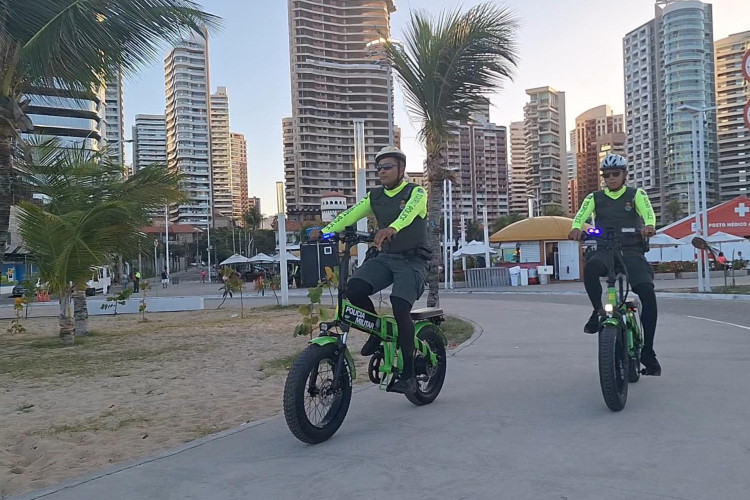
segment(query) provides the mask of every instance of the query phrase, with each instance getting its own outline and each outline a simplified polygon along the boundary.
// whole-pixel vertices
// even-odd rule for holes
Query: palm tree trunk
[[[59,305],[60,303],[59,330],[59,334],[62,345],[71,345],[74,343],[76,330],[71,308],[71,292],[67,290],[60,294]]]
[[[9,227],[10,209],[12,202],[11,179],[12,181],[12,162],[13,148],[12,133],[6,125],[0,126],[0,266],[2,263],[9,237]]]
[[[440,221],[443,197],[442,192],[442,180],[435,179],[429,183],[428,198],[428,246],[432,251],[432,256],[427,275],[428,294],[427,301],[427,307],[439,307],[439,267],[441,262],[440,229]]]
[[[89,331],[88,314],[87,303],[85,293],[85,287],[82,291],[80,286],[77,286],[73,294],[74,316],[75,331],[78,336],[83,336],[88,335]]]

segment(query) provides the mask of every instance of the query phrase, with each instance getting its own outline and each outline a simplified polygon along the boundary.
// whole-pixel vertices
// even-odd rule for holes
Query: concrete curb
[[[470,346],[479,339],[482,335],[484,330],[481,325],[467,318],[459,316],[452,316],[460,319],[469,323],[473,325],[474,331],[471,337],[459,345],[451,352],[450,357],[452,357],[456,355],[466,348]]]
[[[674,292],[663,291],[656,291],[657,298],[674,298],[698,300],[745,301],[750,301],[750,295],[738,294],[715,294]],[[566,295],[570,296],[581,295],[586,295],[584,290],[580,292],[574,291],[520,291],[482,290],[470,290],[468,291],[443,291],[447,295],[512,295],[516,296],[525,295]]]

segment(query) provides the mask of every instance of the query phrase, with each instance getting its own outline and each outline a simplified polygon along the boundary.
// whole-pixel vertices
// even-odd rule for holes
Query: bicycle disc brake
[[[368,364],[368,376],[370,381],[374,384],[380,384],[381,380],[380,375],[380,367],[383,362],[383,355],[381,350],[372,355]]]

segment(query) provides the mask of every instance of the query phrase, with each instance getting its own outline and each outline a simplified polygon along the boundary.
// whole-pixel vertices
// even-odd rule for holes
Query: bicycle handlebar
[[[357,231],[352,228],[354,227],[347,227],[342,233],[324,233],[321,238],[324,241],[346,242],[355,243],[366,243],[373,242],[376,234],[369,232]]]

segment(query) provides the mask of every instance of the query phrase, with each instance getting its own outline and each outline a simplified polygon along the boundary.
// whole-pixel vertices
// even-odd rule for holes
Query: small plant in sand
[[[28,318],[28,314],[30,305],[34,302],[38,289],[36,284],[38,280],[38,275],[32,274],[25,280],[21,283],[24,287],[24,291],[22,297],[23,298],[24,314],[25,318]]]
[[[240,274],[232,268],[226,268],[222,271],[223,281],[223,286],[219,290],[223,290],[223,300],[216,309],[220,309],[223,305],[227,298],[227,297],[232,298],[234,294],[239,293],[241,305],[241,318],[244,318],[244,311],[243,294],[244,284]]]
[[[265,281],[267,287],[271,289],[277,302],[277,305],[280,305],[280,298],[276,292],[281,289],[281,280],[280,275],[277,274],[270,278]]]
[[[309,300],[308,304],[300,305],[298,309],[303,318],[303,322],[296,327],[294,331],[294,336],[309,335],[312,339],[312,332],[319,321],[325,322],[330,320],[329,311],[324,308],[321,303],[323,288],[327,286],[332,302],[332,307],[336,307],[333,290],[338,288],[339,278],[338,267],[334,268],[326,267],[326,280],[318,282],[317,286],[308,290],[307,296]]]
[[[133,293],[132,289],[127,288],[114,295],[106,297],[107,302],[102,304],[101,307],[102,310],[114,309],[114,315],[117,315],[117,305],[125,305],[132,294]]]
[[[333,291],[338,289],[339,281],[339,266],[333,268],[329,267],[325,267],[326,279],[325,283],[319,283],[318,286],[324,285],[327,286],[331,300],[332,307],[336,307],[335,299],[333,293]]]
[[[138,310],[141,316],[139,322],[147,322],[146,313],[148,305],[146,299],[147,295],[147,291],[151,288],[150,284],[146,280],[141,280],[140,284],[141,294],[141,299]]]
[[[7,330],[11,335],[24,333],[27,329],[20,323],[21,317],[21,313],[24,309],[25,302],[25,298],[21,297],[15,298],[14,305],[15,319],[11,320],[11,325]]]
[[[329,312],[321,306],[321,299],[323,291],[323,284],[319,283],[317,287],[309,288],[307,296],[310,302],[299,306],[298,310],[302,317],[302,323],[297,326],[294,331],[294,336],[309,335],[312,339],[312,332],[319,321],[329,321]]]

